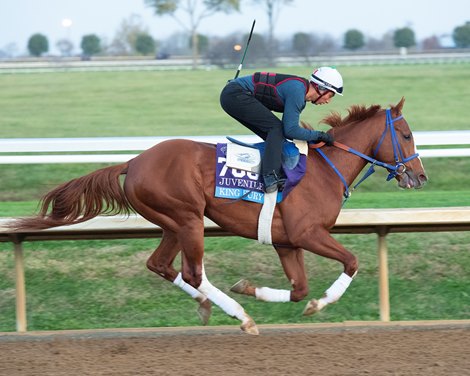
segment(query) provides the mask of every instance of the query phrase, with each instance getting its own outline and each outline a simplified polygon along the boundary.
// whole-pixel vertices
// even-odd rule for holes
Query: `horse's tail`
[[[72,180],[61,185],[49,192],[41,199],[39,212],[36,216],[23,218],[14,221],[10,226],[16,229],[44,229],[58,226],[74,224],[83,222],[102,214],[109,215],[121,213],[129,214],[132,209],[126,197],[120,182],[119,175],[127,173],[128,162],[100,169],[89,174]]]

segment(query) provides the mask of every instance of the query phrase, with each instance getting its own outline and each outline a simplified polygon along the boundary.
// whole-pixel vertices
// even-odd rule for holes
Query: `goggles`
[[[318,85],[317,83],[318,90],[321,92],[331,92],[332,94],[333,97],[336,93],[329,88],[322,85]]]

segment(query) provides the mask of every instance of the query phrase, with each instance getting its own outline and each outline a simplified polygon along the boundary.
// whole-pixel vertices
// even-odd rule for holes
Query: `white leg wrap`
[[[267,287],[263,287],[261,288],[256,288],[255,291],[256,299],[269,302],[289,302],[290,300],[290,291],[288,290],[274,289]]]
[[[210,283],[206,276],[203,268],[202,282],[198,289],[204,295],[215,304],[220,307],[223,311],[229,315],[238,319],[243,322],[248,318],[242,306],[233,299],[228,296]]]
[[[343,272],[340,276],[325,293],[325,296],[320,299],[319,300],[320,305],[324,306],[324,305],[336,302],[344,293],[349,286],[352,280],[352,278]]]
[[[201,303],[208,298],[202,294],[196,289],[192,286],[185,282],[182,278],[182,274],[180,273],[179,273],[173,282],[174,284],[180,288],[194,299],[199,300],[197,301]]]

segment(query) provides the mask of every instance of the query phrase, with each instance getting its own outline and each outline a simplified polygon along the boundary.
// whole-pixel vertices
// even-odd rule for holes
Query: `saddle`
[[[216,171],[215,197],[234,199],[240,199],[260,203],[264,203],[264,192],[262,179],[260,179],[259,171],[261,160],[265,147],[265,143],[263,142],[252,144],[242,142],[231,137],[226,138],[231,142],[217,144]],[[305,173],[306,166],[307,142],[303,141],[299,141],[293,142],[286,140],[283,145],[282,162],[282,167],[287,178],[284,190],[277,195],[277,202],[281,202],[301,180]]]

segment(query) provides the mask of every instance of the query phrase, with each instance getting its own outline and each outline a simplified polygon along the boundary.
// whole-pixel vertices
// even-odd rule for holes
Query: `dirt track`
[[[360,375],[470,375],[470,321],[448,323],[428,323],[372,324],[367,326],[363,323],[339,324],[335,325],[319,324],[304,326],[260,326],[261,335],[256,337],[243,334],[235,327],[185,328],[169,329],[81,331],[17,334],[0,332],[0,375],[179,375]]]

